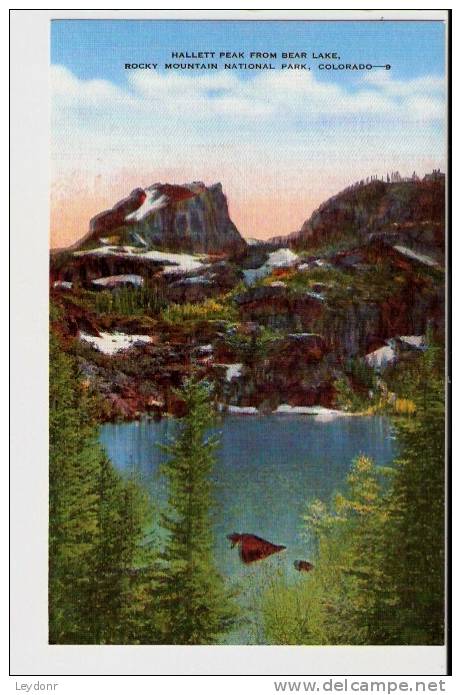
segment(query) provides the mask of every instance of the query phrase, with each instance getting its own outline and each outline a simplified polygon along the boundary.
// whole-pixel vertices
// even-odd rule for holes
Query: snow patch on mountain
[[[371,367],[377,370],[379,370],[396,361],[397,357],[395,349],[389,345],[388,345],[368,353],[365,357],[365,362]]]
[[[164,274],[173,274],[193,271],[204,267],[204,263],[195,256],[188,254],[179,254],[157,251],[153,250],[138,254],[144,259],[163,262],[168,266],[163,270]]]
[[[153,250],[149,251],[145,251],[135,247],[134,246],[107,246],[75,252],[75,256],[92,255],[108,255],[123,258],[127,256],[135,256],[140,259],[153,261],[166,266],[163,271],[164,274],[168,274],[183,273],[205,268],[203,261],[204,257],[199,258],[193,255],[184,253],[180,254]]]
[[[398,339],[404,344],[417,349],[424,350],[426,349],[426,345],[425,336],[421,335],[416,335],[412,336],[399,336]]]
[[[288,248],[282,248],[269,254],[269,257],[266,263],[269,267],[276,268],[283,268],[290,267],[297,264],[299,261],[299,256]]]
[[[93,285],[111,288],[125,285],[129,285],[137,287],[141,287],[144,283],[144,280],[142,276],[133,274],[123,274],[119,275],[109,276],[93,280],[92,283]]]
[[[432,258],[426,255],[414,251],[404,246],[396,245],[392,247],[402,254],[413,260],[417,260],[421,263],[430,267],[435,267],[439,264]]]
[[[242,374],[243,364],[241,363],[232,363],[228,364],[222,363],[217,366],[226,368],[226,376],[225,374],[226,381],[231,382],[235,378],[240,378]]]
[[[145,188],[146,197],[141,206],[136,210],[125,217],[125,221],[141,221],[149,215],[167,206],[169,200],[167,195],[158,193],[160,192],[155,188]]]
[[[75,256],[94,255],[110,255],[114,256],[123,257],[134,254],[139,255],[139,251],[136,247],[128,246],[122,246],[109,245],[101,247],[78,251],[73,252]]]
[[[148,247],[148,245],[144,238],[139,234],[136,231],[134,234],[134,237],[142,246],[147,247]]]
[[[152,342],[152,337],[145,335],[131,335],[118,332],[111,333],[101,332],[99,336],[93,336],[80,331],[79,336],[80,340],[89,344],[96,349],[104,354],[112,356],[119,352],[127,350],[140,343],[144,344]]]
[[[336,417],[351,415],[344,411],[326,408],[320,405],[314,406],[292,406],[288,404],[280,404],[273,414],[300,415],[310,415],[323,420],[325,422]]]
[[[53,288],[56,289],[71,290],[73,286],[73,282],[63,281],[55,281],[53,284]]]
[[[257,268],[243,270],[244,279],[245,285],[250,285],[259,280],[269,275],[274,268],[289,268],[299,264],[299,256],[288,248],[282,248],[270,253],[266,262],[261,266]]]

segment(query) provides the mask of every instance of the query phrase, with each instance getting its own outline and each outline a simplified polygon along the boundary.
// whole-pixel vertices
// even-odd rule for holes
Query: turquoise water
[[[327,422],[318,421],[314,417],[290,415],[261,417],[241,416],[225,416],[216,429],[221,435],[221,445],[214,477],[216,484],[216,508],[214,514],[214,525],[216,544],[216,560],[223,574],[234,579],[274,561],[292,568],[294,559],[311,559],[312,549],[309,537],[302,533],[302,516],[309,501],[317,497],[327,502],[333,493],[342,488],[353,458],[362,453],[372,457],[378,465],[388,465],[397,453],[390,423],[382,417],[340,417]],[[114,465],[125,474],[133,473],[149,491],[155,503],[162,504],[166,498],[165,484],[158,472],[159,464],[167,458],[157,444],[165,444],[174,434],[178,423],[168,417],[159,421],[147,421],[102,425],[100,439]],[[274,543],[288,546],[285,552],[249,567],[242,566],[235,547],[232,551],[226,536],[232,532],[256,534]]]

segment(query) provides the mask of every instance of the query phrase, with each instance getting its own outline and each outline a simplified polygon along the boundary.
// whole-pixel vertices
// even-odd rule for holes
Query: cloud
[[[73,73],[63,66],[54,64],[51,68],[51,92],[53,105],[57,108],[68,108],[74,106],[91,108],[117,104],[122,105],[132,105],[136,102],[131,96],[108,81],[99,79],[87,80],[79,80]]]
[[[86,231],[89,218],[125,195],[136,186],[146,186],[160,180],[181,183],[193,180],[222,181],[239,228],[250,236],[288,233],[301,224],[313,206],[357,179],[396,169],[409,174],[415,169],[421,174],[444,163],[444,82],[433,75],[411,80],[396,80],[384,72],[345,77],[341,82],[293,72],[270,71],[251,74],[228,71],[193,73],[133,71],[122,88],[106,80],[81,80],[62,65],[52,66],[52,149],[54,234],[75,238]]]
[[[393,96],[409,96],[417,94],[426,94],[443,96],[446,92],[446,82],[444,78],[430,75],[412,79],[406,81],[393,79],[389,71],[373,71],[366,73],[363,77],[363,82],[370,86],[375,87],[383,93]]]
[[[393,80],[385,71],[364,74],[351,88],[332,82],[317,80],[312,73],[273,71],[257,73],[248,78],[239,77],[238,73],[222,71],[190,74],[147,71],[129,73],[127,88],[123,89],[105,80],[80,80],[62,66],[52,66],[53,105],[56,117],[68,117],[69,110],[92,111],[116,109],[121,118],[134,111],[146,118],[150,116],[157,120],[170,117],[181,120],[184,126],[224,119],[229,123],[248,125],[271,120],[282,128],[294,123],[300,124],[328,118],[354,117],[389,120],[394,118],[407,121],[435,121],[444,118],[444,82],[440,77],[428,76],[406,81]]]

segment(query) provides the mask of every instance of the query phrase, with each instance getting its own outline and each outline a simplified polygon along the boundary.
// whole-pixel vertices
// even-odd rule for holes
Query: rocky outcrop
[[[79,248],[51,255],[51,294],[56,314],[52,324],[66,348],[76,354],[86,384],[102,397],[101,419],[137,418],[141,415],[183,414],[184,405],[175,391],[190,374],[215,383],[215,405],[248,413],[294,412],[292,408],[335,407],[338,386],[345,377],[366,399],[369,386],[357,366],[367,362],[366,355],[377,353],[380,368],[390,349],[396,351],[397,364],[416,355],[429,328],[436,342],[444,343],[443,206],[444,176],[438,175],[419,181],[372,182],[354,186],[326,202],[286,244],[245,244],[229,218],[227,203],[220,184],[208,188],[200,183],[177,186],[158,184],[135,192],[92,220],[90,233]],[[183,313],[165,311],[171,303],[201,304],[213,297],[196,312],[187,306]],[[127,294],[136,299],[136,310],[126,304]],[[304,251],[327,240],[328,248]],[[213,312],[218,304],[227,309],[223,314]]]
[[[440,173],[426,177],[422,180],[406,180],[387,182],[380,180],[373,180],[369,183],[363,182],[350,187],[327,200],[305,221],[300,230],[284,238],[278,237],[271,240],[275,245],[287,245],[297,249],[311,248],[325,243],[342,242],[351,237],[360,243],[372,239],[381,239],[393,244],[402,244],[436,254],[439,260],[443,260],[445,232],[445,176]]]
[[[240,270],[231,264],[225,261],[221,261],[213,264],[208,264],[205,270],[201,274],[186,275],[170,283],[165,289],[166,295],[170,301],[181,303],[188,302],[198,302],[211,297],[215,297],[227,292],[237,285],[243,275]]]
[[[126,198],[116,203],[112,209],[102,212],[91,219],[89,233],[73,248],[84,248],[102,243],[129,243],[144,249],[161,248],[198,253],[241,253],[246,249],[246,244],[229,216],[227,200],[220,182],[208,187],[199,181],[190,184],[176,185],[157,183],[145,189],[137,188]]]
[[[253,287],[243,293],[236,296],[235,300],[239,308],[241,316],[244,321],[252,321],[259,322],[273,329],[295,331],[299,328],[303,330],[309,330],[316,318],[320,317],[323,311],[323,299],[320,294],[306,290],[299,292],[291,292],[283,282],[275,282],[270,285]]]

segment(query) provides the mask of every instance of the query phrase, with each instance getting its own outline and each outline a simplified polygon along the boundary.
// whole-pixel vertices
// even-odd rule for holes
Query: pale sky
[[[227,196],[232,219],[243,236],[260,238],[289,233],[299,228],[320,203],[357,179],[398,169],[403,175],[445,167],[445,135],[444,24],[440,22],[340,22],[195,21],[57,20],[52,22],[51,65],[52,103],[52,149],[51,245],[61,247],[86,234],[90,218],[127,195],[133,188],[158,182],[183,183],[200,180],[210,185],[220,180]],[[282,50],[314,52],[337,51],[341,60],[322,62],[392,64],[391,70],[379,69],[347,72],[318,70],[320,60],[294,61],[307,63],[311,70],[282,70]],[[177,72],[164,69],[173,51],[244,50],[246,57],[238,60],[177,60],[173,62],[219,62],[219,70]],[[262,62],[248,57],[250,50],[278,52],[274,71],[223,70],[224,62]],[[125,62],[150,62],[158,64],[157,70],[124,70]]]

